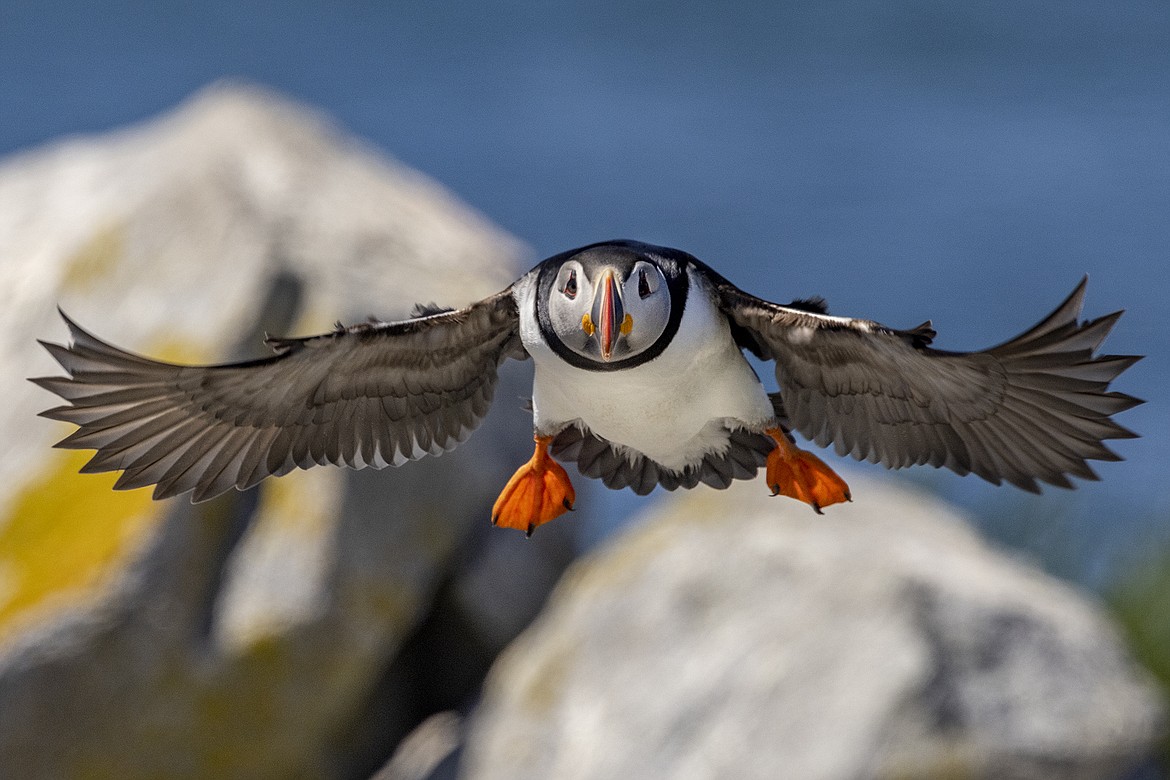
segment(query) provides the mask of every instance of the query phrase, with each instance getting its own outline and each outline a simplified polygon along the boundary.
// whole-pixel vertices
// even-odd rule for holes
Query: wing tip
[[[53,392],[51,385],[64,379],[64,377],[54,376],[42,376],[38,377],[27,377],[25,380],[41,388],[58,395],[54,390]]]

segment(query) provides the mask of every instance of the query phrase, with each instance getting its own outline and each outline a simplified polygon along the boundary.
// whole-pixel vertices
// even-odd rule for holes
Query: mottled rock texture
[[[463,757],[463,775],[478,780],[621,778],[1119,778],[1145,754],[1162,725],[1157,697],[1097,605],[1066,586],[986,546],[949,509],[921,495],[855,480],[853,504],[817,516],[801,505],[766,496],[761,484],[738,483],[728,492],[697,491],[678,497],[571,569],[537,622],[508,648],[492,670]]]
[[[59,143],[0,162],[0,345],[6,370],[1,372],[0,525],[0,778],[362,777],[384,762],[399,738],[432,712],[460,705],[496,651],[534,614],[569,553],[565,530],[551,529],[532,545],[517,534],[489,534],[488,513],[495,493],[531,447],[523,364],[512,364],[501,381],[498,406],[480,431],[457,452],[380,472],[316,468],[193,507],[184,498],[155,504],[146,490],[115,494],[112,475],[77,475],[86,453],[63,453],[48,446],[71,429],[34,416],[58,401],[23,378],[61,372],[33,339],[65,340],[57,302],[81,324],[117,344],[171,360],[214,361],[263,355],[262,333],[304,334],[328,330],[335,320],[404,316],[416,301],[460,305],[505,288],[523,266],[523,248],[432,182],[356,142],[307,109],[256,88],[226,85],[211,88],[161,119],[108,135]],[[491,592],[468,586],[469,577],[502,584]],[[525,598],[500,599],[522,587]]]

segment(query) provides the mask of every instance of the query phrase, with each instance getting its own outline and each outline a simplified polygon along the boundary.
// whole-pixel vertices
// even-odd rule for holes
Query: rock
[[[0,777],[366,777],[427,713],[382,683],[462,564],[474,560],[494,495],[531,446],[528,414],[520,406],[527,368],[515,363],[502,377],[498,403],[481,430],[455,453],[380,472],[314,469],[193,507],[184,499],[152,503],[148,490],[113,493],[113,475],[77,475],[88,453],[63,453],[48,446],[71,429],[34,416],[58,401],[23,378],[61,372],[33,339],[65,340],[54,306],[59,301],[78,322],[121,346],[169,359],[204,361],[263,355],[262,332],[305,334],[329,329],[335,319],[404,316],[416,301],[460,305],[504,288],[517,276],[522,247],[426,178],[363,147],[310,111],[260,89],[227,85],[210,88],[168,116],[105,137],[77,139],[19,155],[0,164],[0,285],[0,348],[6,357],[0,425],[6,445],[0,457],[0,721]],[[524,547],[534,568],[549,565],[542,552],[569,545],[567,531],[552,531],[542,545]],[[446,647],[454,665],[461,649]]]
[[[392,757],[370,780],[436,780],[437,776],[447,776],[454,768],[454,754],[461,741],[462,718],[458,713],[446,711],[437,713],[424,721],[402,741]]]
[[[463,776],[477,780],[539,778],[841,778],[874,777],[1119,778],[1147,753],[1163,726],[1157,696],[1096,604],[1070,587],[985,546],[951,510],[929,498],[853,479],[856,503],[817,516],[794,502],[768,498],[759,483],[737,483],[729,492],[697,491],[680,496],[570,569],[540,618],[497,660],[474,718],[463,757]]]

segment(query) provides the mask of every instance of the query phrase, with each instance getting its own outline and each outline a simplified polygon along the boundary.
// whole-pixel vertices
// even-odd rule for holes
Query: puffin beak
[[[614,273],[611,269],[606,269],[598,282],[594,298],[593,317],[599,341],[601,358],[606,361],[610,360],[619,335],[624,332],[623,327],[625,315],[619,288]]]

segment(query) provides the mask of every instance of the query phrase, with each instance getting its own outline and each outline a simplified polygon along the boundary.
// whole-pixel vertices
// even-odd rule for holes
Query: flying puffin
[[[502,292],[462,309],[417,308],[413,318],[395,322],[370,321],[308,338],[268,339],[276,354],[262,360],[211,366],[174,365],[131,354],[98,339],[65,317],[73,342],[68,346],[41,342],[70,376],[32,379],[69,402],[41,414],[79,427],[56,446],[97,451],[82,472],[122,471],[116,490],[154,485],[155,499],[193,491],[194,502],[254,485],[266,477],[320,464],[383,468],[451,449],[470,434],[487,412],[503,360],[533,358],[534,455],[507,483],[492,510],[492,523],[528,532],[574,507],[574,487],[559,460],[576,463],[581,474],[639,494],[706,484],[720,489],[765,469],[768,488],[820,509],[852,498],[847,483],[815,455],[797,447],[791,431],[839,453],[897,468],[926,463],[1039,493],[1037,481],[1071,489],[1070,476],[1097,480],[1086,460],[1120,460],[1103,441],[1137,436],[1111,419],[1142,401],[1107,388],[1138,356],[1094,355],[1122,312],[1079,323],[1085,280],[1051,315],[1018,337],[986,351],[963,353],[934,350],[931,323],[902,331],[867,320],[829,315],[821,298],[780,305],[753,297],[684,251],[631,241],[608,241],[550,256]],[[779,393],[767,393],[743,351],[774,362]]]

